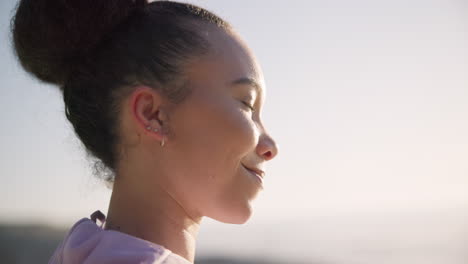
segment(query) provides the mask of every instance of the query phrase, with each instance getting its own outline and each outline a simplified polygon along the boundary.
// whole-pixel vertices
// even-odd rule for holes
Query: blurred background
[[[246,225],[227,225],[206,218],[197,245],[197,263],[232,263],[429,264],[468,264],[468,0],[339,0],[277,1],[258,0],[242,1],[199,0],[190,2],[203,6],[231,22],[246,40],[260,61],[265,75],[268,95],[261,115],[266,127],[279,144],[280,154],[269,164],[264,190],[256,201],[254,215]],[[0,76],[2,81],[0,101],[1,134],[0,141],[0,263],[45,263],[72,224],[98,209],[106,213],[110,192],[103,183],[94,178],[82,147],[65,118],[61,93],[54,87],[42,84],[23,72],[14,58],[10,46],[8,26],[16,0],[1,0],[0,5]]]

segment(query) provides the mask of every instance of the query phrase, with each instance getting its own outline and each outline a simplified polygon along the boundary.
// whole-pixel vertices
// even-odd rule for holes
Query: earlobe
[[[160,130],[157,128],[152,128],[150,125],[146,127],[147,130],[155,132],[157,132]],[[165,138],[163,134],[162,136],[161,147],[163,147],[165,143]]]

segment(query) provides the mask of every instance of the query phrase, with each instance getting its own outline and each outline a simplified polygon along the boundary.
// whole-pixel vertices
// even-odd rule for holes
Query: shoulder
[[[121,232],[110,230],[105,230],[90,219],[84,218],[74,224],[65,237],[62,243],[56,250],[48,264],[76,264],[80,263],[97,264],[111,263],[116,264],[131,264],[135,263],[150,264],[192,264],[192,263],[162,246]]]

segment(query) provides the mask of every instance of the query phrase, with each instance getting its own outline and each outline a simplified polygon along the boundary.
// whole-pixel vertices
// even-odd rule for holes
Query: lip
[[[244,165],[242,165],[244,168],[259,178],[260,181],[263,182],[264,176],[265,175],[264,171],[263,171],[259,169],[253,168],[249,168]]]

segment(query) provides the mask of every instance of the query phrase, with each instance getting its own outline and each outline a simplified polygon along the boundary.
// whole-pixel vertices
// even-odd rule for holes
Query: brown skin
[[[263,187],[242,165],[264,169],[264,163],[278,154],[278,147],[261,122],[260,112],[265,96],[263,75],[258,64],[250,51],[237,34],[206,25],[202,28],[211,46],[211,52],[191,62],[185,69],[185,76],[193,92],[182,103],[175,105],[157,91],[145,86],[140,86],[123,102],[121,124],[123,137],[122,156],[117,172],[107,218],[106,229],[114,229],[164,246],[193,263],[195,256],[196,239],[202,218],[209,217],[222,222],[241,224],[246,222],[252,214],[251,203]],[[249,78],[259,83],[260,93],[256,94],[254,86],[244,83],[232,84],[240,78]],[[145,129],[149,125],[160,130],[155,132]],[[254,106],[254,113],[243,102]],[[164,136],[165,146],[159,146]]]

